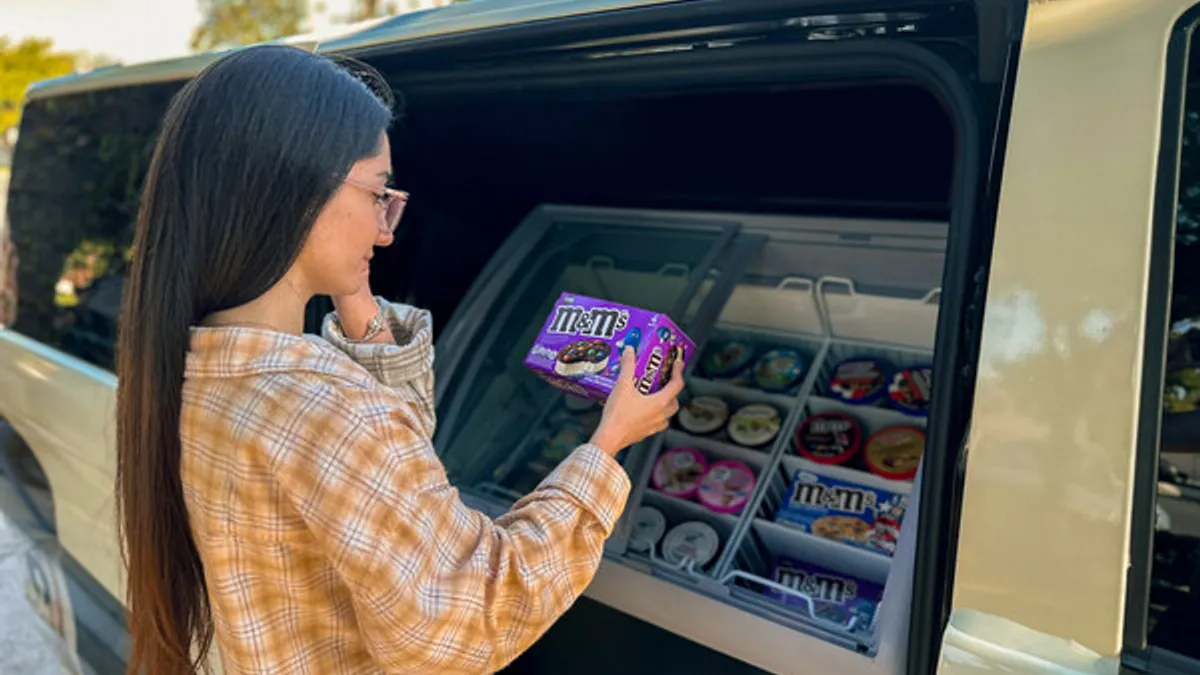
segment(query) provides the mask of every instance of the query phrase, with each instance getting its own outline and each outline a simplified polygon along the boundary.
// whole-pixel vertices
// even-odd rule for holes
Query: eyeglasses
[[[352,186],[368,191],[375,197],[376,205],[384,211],[384,225],[388,232],[394,233],[400,221],[409,198],[409,193],[385,187],[380,192],[373,186],[347,178],[343,182]]]

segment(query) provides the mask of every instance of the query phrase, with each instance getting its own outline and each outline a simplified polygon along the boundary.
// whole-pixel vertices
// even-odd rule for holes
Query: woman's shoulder
[[[184,407],[194,406],[202,420],[236,419],[255,420],[255,426],[301,428],[315,427],[336,428],[344,426],[370,427],[373,433],[393,434],[397,423],[421,435],[432,435],[432,416],[377,380],[355,360],[317,335],[297,336],[238,327],[218,329],[193,329],[185,376]]]
[[[244,327],[227,327],[217,328],[197,327],[192,329],[185,373],[186,380],[228,380],[244,378],[258,378],[300,386],[320,387],[324,384],[337,384],[344,387],[370,389],[373,379],[354,360],[319,336],[307,334],[295,335]]]

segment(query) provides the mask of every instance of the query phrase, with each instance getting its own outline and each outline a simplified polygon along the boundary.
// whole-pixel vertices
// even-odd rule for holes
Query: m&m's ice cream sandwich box
[[[907,495],[891,492],[837,479],[801,469],[796,472],[782,504],[776,515],[776,521],[795,527],[811,534],[890,556],[894,553],[907,503]]]
[[[661,389],[670,380],[675,362],[687,363],[694,356],[695,344],[667,315],[572,293],[562,293],[525,359],[525,366],[560,390],[601,403],[607,400],[618,377],[622,350],[627,346],[634,348],[636,355],[634,375],[636,388],[643,394],[651,394]]]
[[[802,561],[780,557],[773,571],[772,581],[803,594],[812,600],[814,618],[831,622],[844,627],[850,623],[851,618],[855,618],[855,629],[869,630],[883,595],[883,586],[856,577]],[[808,604],[798,597],[767,587],[764,591],[766,595],[786,604],[805,608]]]

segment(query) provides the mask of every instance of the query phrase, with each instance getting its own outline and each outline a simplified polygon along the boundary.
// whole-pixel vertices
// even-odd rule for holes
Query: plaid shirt
[[[599,565],[603,546],[623,508],[631,485],[622,467],[596,447],[583,445],[508,513],[494,521],[462,504],[431,444],[435,421],[429,314],[405,306],[385,305],[398,346],[349,344],[327,318],[323,338],[227,327],[193,329],[181,409],[182,475],[191,527],[202,559],[225,673],[481,673],[499,670],[532,644],[582,593]]]

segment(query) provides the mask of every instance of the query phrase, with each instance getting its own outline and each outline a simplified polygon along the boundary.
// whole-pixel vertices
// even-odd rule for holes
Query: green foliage
[[[389,16],[413,10],[421,5],[411,0],[356,0],[349,21],[360,21],[385,16]],[[467,0],[449,0],[448,4],[456,4]]]
[[[19,126],[22,105],[27,88],[34,82],[73,73],[77,64],[77,55],[54,52],[50,39],[28,38],[15,43],[9,38],[0,36],[0,146],[6,146],[9,130]]]
[[[366,20],[383,16],[389,16],[397,13],[398,10],[395,2],[387,2],[383,0],[357,0],[354,5],[354,9],[350,18],[352,22]]]
[[[243,46],[294,35],[302,32],[302,28],[308,16],[308,0],[198,0],[203,19],[193,34],[191,45],[193,49],[203,51]]]
[[[1200,99],[1199,92],[1192,90],[1186,98],[1184,120],[1181,138],[1182,144],[1180,156],[1173,292],[1171,312],[1173,320],[1200,317],[1200,295],[1194,291],[1200,287]]]

